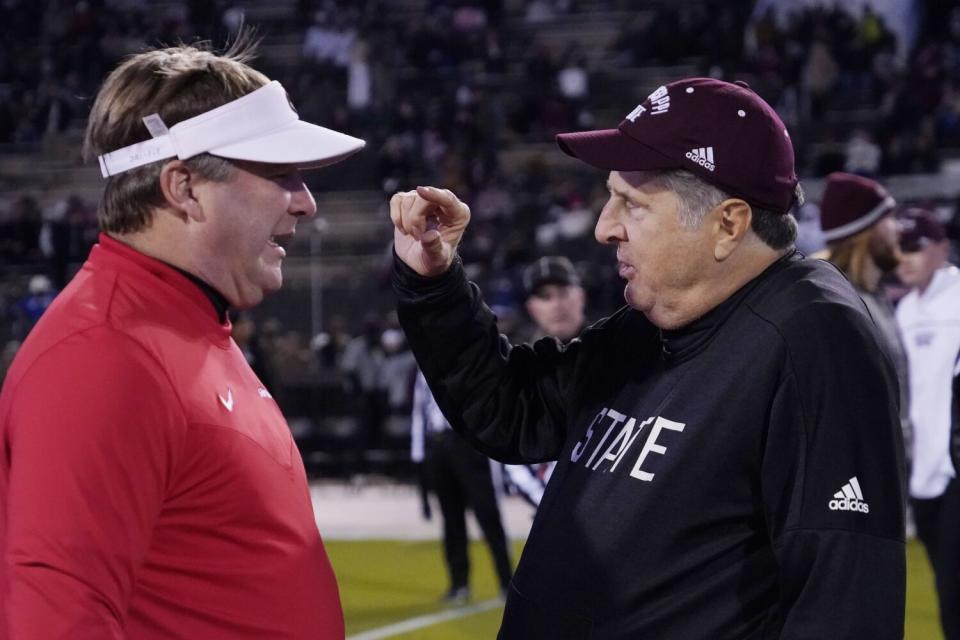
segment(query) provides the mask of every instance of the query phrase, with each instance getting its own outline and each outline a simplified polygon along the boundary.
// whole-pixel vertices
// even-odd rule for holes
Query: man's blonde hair
[[[870,244],[873,228],[872,226],[852,236],[838,240],[829,242],[826,250],[815,257],[821,257],[831,262],[843,272],[851,283],[863,290],[869,290],[865,274],[868,265],[872,260],[870,253]]]
[[[270,79],[246,64],[253,58],[257,42],[249,31],[243,31],[227,50],[219,54],[211,50],[207,44],[182,45],[143,52],[129,57],[109,75],[101,87],[90,113],[84,144],[84,155],[87,160],[148,139],[150,135],[141,118],[156,112],[168,127],[237,99],[267,84]],[[100,229],[105,232],[132,233],[149,227],[153,210],[165,202],[158,179],[166,159],[109,177],[98,211]],[[219,181],[229,179],[233,166],[226,160],[204,153],[187,160],[186,164],[204,178]]]

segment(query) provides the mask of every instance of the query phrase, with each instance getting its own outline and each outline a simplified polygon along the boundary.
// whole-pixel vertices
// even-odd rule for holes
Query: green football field
[[[471,546],[473,605],[461,608],[440,606],[437,601],[447,584],[439,541],[329,541],[326,545],[339,581],[348,635],[359,640],[374,640],[378,638],[395,638],[403,640],[495,639],[503,607],[493,600],[497,593],[490,557],[482,543],[475,542]],[[906,640],[941,640],[930,568],[919,542],[913,541],[908,546],[908,570]],[[523,543],[516,543],[514,558],[518,558]]]

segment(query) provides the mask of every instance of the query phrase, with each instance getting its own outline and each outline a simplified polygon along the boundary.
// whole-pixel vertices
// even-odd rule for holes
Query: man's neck
[[[788,254],[794,252],[792,248],[785,250],[770,250],[756,252],[749,256],[730,264],[716,276],[702,281],[695,286],[681,293],[678,297],[659,309],[655,309],[646,314],[651,321],[661,329],[669,330],[682,328],[702,317],[721,304],[736,292],[763,273],[773,264]]]
[[[188,264],[181,260],[175,249],[167,245],[158,234],[146,232],[128,233],[128,234],[108,232],[109,236],[115,240],[124,244],[142,254],[160,261],[186,272],[193,273]]]
[[[929,288],[932,282],[940,268],[938,268],[926,280],[920,283],[917,287],[919,295],[923,296]]]
[[[155,242],[151,241],[150,237],[142,234],[121,234],[107,233],[111,238],[128,246],[140,253],[168,265],[183,275],[195,285],[211,303],[221,324],[226,322],[230,304],[226,297],[214,287],[203,279],[180,261],[172,252],[164,250],[163,246]]]
[[[195,285],[196,285],[212,304],[219,320],[221,324],[226,323],[230,306],[228,300],[216,289],[194,274],[168,263],[167,264],[183,275]]]

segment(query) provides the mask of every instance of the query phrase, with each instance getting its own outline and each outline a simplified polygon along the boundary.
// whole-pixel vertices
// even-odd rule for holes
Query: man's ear
[[[199,176],[193,171],[181,160],[175,159],[165,164],[161,170],[160,179],[160,186],[165,202],[166,207],[173,210],[180,216],[199,222],[204,221],[204,212],[195,192]]]
[[[740,199],[733,198],[724,201],[715,207],[716,240],[714,252],[716,261],[722,261],[728,258],[736,249],[746,236],[750,229],[752,218],[752,210],[749,204]]]

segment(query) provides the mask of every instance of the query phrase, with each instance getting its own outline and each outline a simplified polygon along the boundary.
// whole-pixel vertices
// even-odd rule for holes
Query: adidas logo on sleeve
[[[868,503],[864,501],[864,497],[860,486],[856,477],[852,477],[840,490],[834,494],[833,498],[829,501],[828,506],[831,511],[857,511],[865,514],[869,513],[869,507]]]

